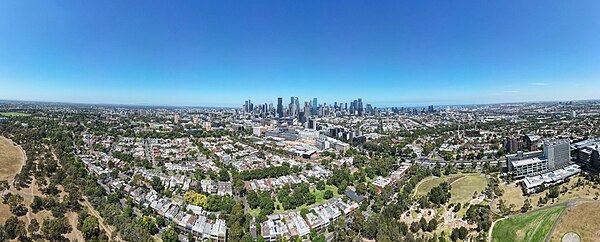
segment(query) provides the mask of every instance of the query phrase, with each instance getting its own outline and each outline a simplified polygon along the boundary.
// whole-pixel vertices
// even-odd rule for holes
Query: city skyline
[[[489,2],[451,3],[401,3],[395,2],[365,3],[352,1],[341,7],[334,3],[300,3],[270,2],[246,4],[210,3],[144,4],[140,2],[123,3],[114,1],[84,4],[67,1],[33,4],[20,1],[8,1],[1,4],[4,14],[0,18],[0,99],[81,103],[183,106],[238,107],[244,100],[251,99],[259,103],[274,102],[276,97],[298,96],[305,101],[315,96],[327,104],[359,96],[378,107],[477,104],[542,101],[588,100],[598,98],[600,51],[600,21],[596,16],[600,3],[593,1],[584,1],[574,4],[557,1],[494,3]]]

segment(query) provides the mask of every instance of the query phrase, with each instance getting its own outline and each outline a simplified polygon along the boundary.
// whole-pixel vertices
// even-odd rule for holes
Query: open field
[[[486,189],[487,183],[485,177],[481,176],[467,176],[460,178],[455,181],[451,184],[452,186],[451,192],[452,196],[449,203],[464,203],[469,202],[472,198],[473,195],[476,191],[479,195]]]
[[[434,187],[440,184],[445,181],[450,183],[452,186],[451,192],[452,196],[449,203],[458,203],[456,202],[464,203],[469,202],[475,192],[480,193],[486,189],[487,183],[485,177],[475,174],[452,174],[454,175],[439,177],[430,177],[425,179],[419,183],[416,187],[415,191],[415,195],[425,195]]]
[[[551,199],[545,204],[537,205],[540,198],[546,197],[548,190],[536,194],[532,194],[528,196],[523,196],[522,193],[521,188],[514,183],[507,185],[501,185],[501,187],[504,191],[503,195],[497,198],[504,200],[506,205],[514,204],[515,206],[513,211],[518,210],[523,206],[525,199],[529,198],[534,209],[535,208],[539,208],[559,203],[567,202],[580,199],[583,200],[592,200],[596,198],[596,193],[600,194],[600,187],[597,186],[595,189],[593,185],[583,185],[574,189],[573,187],[579,179],[585,180],[579,177],[574,177],[566,183],[559,185],[559,190],[562,191],[563,187],[567,188],[567,193],[560,193],[559,197],[553,200]],[[497,207],[495,205],[492,209],[497,211]]]
[[[433,187],[437,186],[443,182],[445,178],[437,177],[430,177],[426,178],[418,184],[415,190],[415,195],[424,195],[428,193]]]
[[[13,117],[30,116],[31,114],[22,113],[16,112],[0,112],[0,116]]]
[[[454,181],[459,179],[465,175],[462,174],[452,174],[448,176],[436,177],[432,176],[424,179],[418,184],[417,185],[415,191],[415,195],[424,195],[428,193],[433,187],[437,186],[443,182],[446,181],[450,183]]]
[[[552,236],[552,241],[560,242],[563,236],[564,235],[569,232],[574,232],[579,235],[582,241],[600,241],[600,203],[595,203],[591,202],[589,203],[582,203],[568,209],[562,217],[557,226]]]
[[[0,137],[0,180],[7,180],[11,184],[15,176],[20,170],[24,163],[24,159],[22,151],[19,147],[14,145],[12,141],[3,137]],[[8,205],[0,204],[0,223],[4,223],[11,215]]]
[[[560,206],[542,210],[529,214],[510,218],[499,221],[495,224],[492,233],[492,241],[497,242],[531,241],[532,242],[545,241],[553,225],[561,213],[565,208],[564,206]]]
[[[12,141],[3,137],[0,137],[0,180],[8,180],[10,184],[15,176],[20,170],[24,163],[24,159],[23,154],[20,148],[14,145]]]
[[[506,203],[507,205],[514,204],[516,209],[517,208],[521,208],[523,205],[526,198],[525,196],[524,198],[521,188],[517,184],[513,183],[506,185],[500,185],[500,186],[504,191],[503,195],[498,199],[503,199]],[[532,201],[533,205],[535,205],[534,201]]]

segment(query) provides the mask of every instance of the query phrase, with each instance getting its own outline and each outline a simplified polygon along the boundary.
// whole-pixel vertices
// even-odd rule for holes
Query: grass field
[[[26,116],[30,116],[31,114],[22,113],[16,112],[0,112],[0,116],[11,117],[17,117]]]
[[[450,203],[458,203],[456,202],[464,203],[470,201],[475,191],[480,193],[484,190],[487,185],[485,177],[477,175],[467,174],[452,174],[454,175],[439,177],[430,177],[425,179],[417,185],[415,191],[415,195],[424,195],[428,193],[432,188],[440,184],[445,181],[451,183],[452,187],[451,191],[452,195]]]
[[[19,172],[21,168],[24,163],[24,158],[21,151],[18,147],[14,145],[12,141],[3,137],[0,137],[0,180],[7,180],[11,182],[15,175]]]
[[[443,182],[445,178],[435,177],[429,177],[420,182],[417,186],[415,190],[416,190],[415,195],[424,195],[428,193],[433,187],[437,186]]]
[[[563,235],[569,232],[574,232],[578,234],[582,241],[600,241],[600,203],[582,203],[568,209],[559,222],[552,236],[552,241],[560,242]]]
[[[566,207],[563,206],[546,209],[526,215],[505,219],[497,222],[494,227],[492,233],[492,242],[504,242],[527,241],[532,242],[545,241],[553,225],[560,214]]]
[[[593,185],[586,185],[575,188],[571,188],[577,183],[578,178],[584,180],[582,177],[576,177],[569,180],[569,182],[560,185],[559,190],[563,190],[563,187],[567,187],[568,192],[560,194],[558,198],[554,199],[554,203],[551,200],[541,206],[537,206],[539,198],[546,197],[548,190],[543,192],[531,195],[527,197],[522,195],[522,192],[520,187],[513,183],[506,185],[501,185],[501,187],[504,191],[503,195],[497,199],[503,199],[507,205],[514,204],[516,210],[520,209],[523,205],[526,198],[529,198],[534,208],[537,208],[552,205],[552,204],[567,202],[579,199],[588,200],[594,199],[596,192],[600,193],[600,187],[593,188]],[[495,206],[492,208],[497,211],[497,207]]]
[[[0,180],[7,180],[11,184],[15,176],[20,170],[24,162],[24,158],[20,149],[16,146],[14,146],[12,141],[3,137],[0,137]],[[0,203],[0,224],[2,224],[13,214],[11,214],[8,206]]]
[[[459,179],[452,183],[451,195],[450,203],[465,203],[471,201],[473,195],[476,191],[479,195],[484,191],[487,185],[487,182],[484,176],[466,176]]]
[[[501,185],[504,191],[503,195],[499,198],[504,200],[507,205],[514,204],[516,209],[517,208],[521,208],[523,205],[526,198],[524,197],[521,189],[517,184],[513,183],[506,185]],[[534,206],[536,201],[532,201]]]

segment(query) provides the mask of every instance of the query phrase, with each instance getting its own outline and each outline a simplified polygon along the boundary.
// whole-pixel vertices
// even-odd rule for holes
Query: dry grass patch
[[[15,176],[21,169],[24,163],[24,158],[21,149],[17,146],[10,140],[0,136],[0,180],[8,180],[10,184]]]
[[[559,222],[552,236],[552,241],[560,242],[563,235],[569,232],[574,232],[578,234],[582,241],[600,241],[600,203],[581,203],[567,210]]]

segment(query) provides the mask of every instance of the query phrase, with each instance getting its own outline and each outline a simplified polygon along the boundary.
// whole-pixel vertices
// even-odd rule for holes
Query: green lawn
[[[0,112],[0,116],[13,117],[30,116],[31,114],[22,113],[16,112]]]
[[[473,195],[476,191],[479,195],[484,191],[487,185],[487,181],[486,181],[485,177],[477,175],[478,176],[466,176],[457,180],[451,184],[452,188],[451,191],[452,197],[451,195],[450,203],[465,203],[471,201]]]
[[[433,187],[437,186],[443,182],[445,181],[457,179],[459,177],[465,176],[465,174],[461,174],[459,173],[457,174],[452,174],[448,176],[436,177],[430,177],[426,178],[419,183],[416,187],[414,196],[415,195],[424,195],[428,193]]]
[[[259,215],[261,209],[259,208],[261,207],[258,207],[254,209],[250,209],[249,208],[248,213],[251,215],[255,217]]]
[[[341,194],[338,194],[337,190],[339,189],[335,186],[330,185],[326,185],[325,190],[323,190],[321,191],[315,188],[310,188],[310,192],[314,194],[316,198],[316,204],[318,204],[322,203],[326,201],[326,199],[324,199],[324,192],[328,190],[331,190],[333,193],[335,199],[337,197]]]
[[[321,191],[315,188],[310,188],[310,192],[314,194],[316,198],[316,202],[314,204],[308,205],[305,204],[294,209],[290,210],[283,210],[283,208],[282,204],[277,200],[279,199],[275,199],[274,203],[275,205],[275,209],[274,214],[282,214],[287,213],[293,211],[300,211],[301,209],[310,207],[323,203],[327,201],[328,200],[324,198],[324,192],[328,190],[332,191],[334,195],[332,199],[340,196],[342,195],[337,193],[337,187],[330,185],[326,185],[325,189]],[[281,207],[282,209],[278,209]]]
[[[444,178],[436,177],[429,177],[420,182],[417,186],[416,190],[415,195],[424,195],[428,193],[433,187],[437,186],[443,182],[444,180]]]
[[[526,215],[505,219],[497,222],[494,227],[492,233],[492,242],[502,242],[529,241],[534,242],[541,241],[545,241],[553,225],[560,214],[565,208],[564,206],[560,206],[543,210]]]

